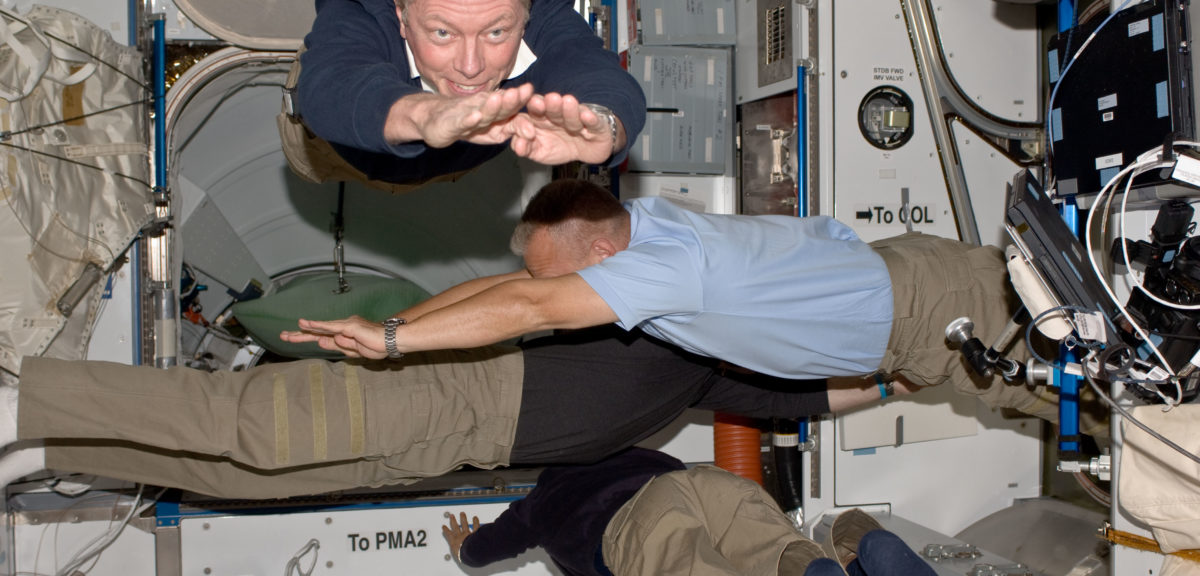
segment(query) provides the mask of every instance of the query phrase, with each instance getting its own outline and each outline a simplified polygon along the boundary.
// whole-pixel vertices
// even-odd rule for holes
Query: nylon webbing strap
[[[344,378],[346,387],[347,401],[349,416],[350,448],[351,455],[360,455],[364,453],[365,447],[365,435],[364,412],[362,393],[357,367],[343,363],[345,371]]]
[[[287,398],[286,382],[283,375],[278,373],[274,375],[273,389],[276,447],[276,464],[280,466],[287,465],[290,459],[290,449],[289,444]]]
[[[314,363],[309,367],[310,398],[313,432],[313,459],[319,461],[327,459],[328,442],[327,437],[326,411],[322,369],[320,365]]]

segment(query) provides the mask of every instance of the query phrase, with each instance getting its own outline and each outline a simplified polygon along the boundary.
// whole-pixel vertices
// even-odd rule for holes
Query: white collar
[[[537,60],[536,56],[522,38],[514,65],[513,69],[507,79],[511,79],[521,75]],[[418,78],[420,75],[411,51],[407,47],[407,41],[404,46],[411,75],[410,78]],[[426,92],[437,92],[437,90],[423,78],[421,79],[423,88]]]

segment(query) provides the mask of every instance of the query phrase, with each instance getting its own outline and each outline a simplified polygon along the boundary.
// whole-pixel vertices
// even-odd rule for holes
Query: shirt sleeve
[[[669,316],[672,322],[686,322],[703,308],[703,288],[693,255],[680,245],[663,242],[639,244],[621,251],[598,264],[577,272],[609,306],[619,319],[618,325],[627,330],[632,330],[645,320]]]
[[[330,142],[357,149],[406,157],[416,156],[426,149],[421,142],[390,145],[384,138],[383,129],[392,104],[403,96],[421,91],[420,83],[411,79],[398,21],[390,2],[378,5],[346,0],[317,0],[317,17],[305,41],[306,49],[301,56],[301,72],[297,87],[299,108],[305,123],[315,134]],[[380,10],[390,7],[391,13],[372,14],[367,7]]]
[[[714,384],[694,407],[701,409],[717,411],[754,418],[798,418],[830,413],[826,380],[792,380],[756,373],[747,374],[731,372],[721,375],[716,375]]]
[[[480,567],[496,562],[515,557],[527,550],[539,545],[533,532],[520,515],[511,507],[504,512],[493,522],[484,524],[465,539],[460,550],[460,560],[465,566]],[[514,505],[519,504],[518,500]]]
[[[581,102],[606,106],[620,119],[627,136],[626,146],[614,154],[609,165],[616,165],[625,159],[629,149],[644,126],[646,114],[646,100],[640,85],[621,65],[618,55],[613,51],[604,48],[603,42],[575,9],[572,0],[534,0],[530,24],[525,33],[525,40],[538,58],[534,66],[537,70],[535,85],[539,93],[554,92],[573,95]]]

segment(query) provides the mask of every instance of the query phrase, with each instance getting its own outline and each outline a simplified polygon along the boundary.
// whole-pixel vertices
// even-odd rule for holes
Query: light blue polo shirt
[[[884,260],[846,225],[828,217],[712,215],[689,212],[661,198],[641,198],[625,204],[631,215],[631,246],[579,273],[619,317],[618,325],[625,329],[641,328],[646,333],[699,354],[717,358],[763,373],[789,378],[818,378],[866,374],[877,370],[889,340],[893,307],[890,278]]]

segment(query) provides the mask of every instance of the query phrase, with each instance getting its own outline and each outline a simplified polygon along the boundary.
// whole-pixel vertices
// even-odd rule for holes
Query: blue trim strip
[[[135,47],[137,46],[137,32],[140,24],[137,20],[137,8],[138,0],[128,0],[127,7],[127,21],[128,31],[127,35],[128,45]]]
[[[165,20],[160,17],[154,20],[153,25],[154,40],[153,53],[153,86],[155,117],[155,186],[165,190],[167,162],[165,140]]]
[[[1058,5],[1058,32],[1064,32],[1075,26],[1075,19],[1076,17],[1074,0],[1059,0]]]
[[[1059,439],[1058,447],[1060,452],[1077,452],[1081,449],[1078,441],[1065,441],[1061,438],[1077,438],[1079,429],[1079,412],[1078,408],[1079,394],[1079,377],[1054,370],[1055,382],[1059,387]],[[1072,233],[1079,235],[1079,209],[1071,197],[1062,204],[1062,215]],[[1060,350],[1061,357],[1064,363],[1077,361],[1074,351],[1063,346]]]
[[[1061,108],[1054,108],[1050,114],[1050,122],[1051,140],[1054,142],[1058,142],[1062,140],[1062,112]]]
[[[802,217],[808,216],[809,194],[807,183],[807,167],[808,157],[807,144],[808,128],[806,111],[807,107],[807,80],[806,67],[797,65],[796,129],[796,143],[797,165],[796,175],[797,203],[797,216]]]
[[[194,509],[182,510],[178,502],[160,501],[156,506],[156,525],[161,526],[177,526],[182,519],[189,518],[215,516],[245,516],[282,515],[322,511],[326,512],[403,509],[423,507],[456,506],[514,502],[524,497],[524,494],[503,496],[453,497],[399,501],[377,501],[338,505],[307,505],[254,508],[234,510],[208,509]]]
[[[1157,118],[1164,118],[1168,116],[1169,100],[1166,80],[1155,84],[1156,110]]]
[[[1151,17],[1151,25],[1152,35],[1153,51],[1157,52],[1165,48],[1165,38],[1163,14],[1159,13]]]

